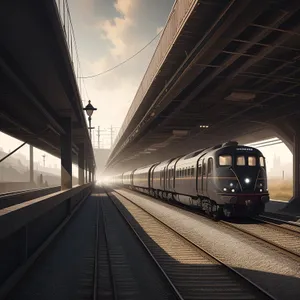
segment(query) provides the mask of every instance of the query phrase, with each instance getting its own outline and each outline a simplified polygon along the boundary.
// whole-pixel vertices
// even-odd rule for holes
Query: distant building
[[[273,161],[273,165],[271,168],[267,169],[268,177],[271,178],[289,179],[293,177],[293,164],[291,163],[282,164],[281,161],[280,156],[278,156],[274,153]]]

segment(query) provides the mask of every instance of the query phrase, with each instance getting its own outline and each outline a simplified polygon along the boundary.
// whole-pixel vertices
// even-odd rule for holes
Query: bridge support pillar
[[[293,165],[294,170],[293,171],[293,195],[295,199],[300,197],[300,131],[299,133],[297,132],[294,137]]]
[[[92,182],[92,178],[91,174],[92,172],[90,164],[89,167],[89,182]]]
[[[30,145],[30,183],[34,183],[34,170],[33,155],[33,147],[34,146]]]
[[[94,184],[95,180],[95,167],[93,167],[92,172],[92,181]]]
[[[79,185],[83,185],[85,183],[84,178],[84,157],[85,153],[84,143],[82,143],[78,145],[79,150],[78,155],[78,183]]]
[[[293,197],[287,205],[282,211],[293,213],[300,213],[300,131],[297,127],[297,130],[295,130],[293,148]]]
[[[85,162],[85,183],[88,183],[88,163],[86,159]]]
[[[71,118],[64,118],[62,121],[63,127],[65,131],[65,134],[60,136],[61,148],[61,190],[64,190],[72,188],[72,122]]]

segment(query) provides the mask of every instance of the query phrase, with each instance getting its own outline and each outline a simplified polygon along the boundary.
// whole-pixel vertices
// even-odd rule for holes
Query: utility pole
[[[92,147],[96,146],[95,145],[96,140],[95,137],[95,130],[93,130],[92,133],[93,138],[92,139]]]
[[[111,124],[111,130],[110,128],[111,132],[111,144],[110,142],[111,146],[110,148],[112,149],[113,143],[113,128]]]
[[[45,168],[45,159],[46,155],[44,155],[46,154],[42,155],[43,159],[43,165]]]
[[[100,149],[100,126],[98,126],[98,130],[97,133],[98,131],[97,137],[98,135],[98,149]]]

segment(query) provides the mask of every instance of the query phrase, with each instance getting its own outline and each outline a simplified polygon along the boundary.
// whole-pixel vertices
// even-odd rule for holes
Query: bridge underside
[[[154,151],[150,151],[137,154],[133,154],[137,158],[129,158],[125,159],[120,163],[113,168],[106,170],[106,175],[123,172],[154,163],[160,161],[166,160],[173,157],[186,154],[195,150],[215,145],[221,142],[225,142],[229,140],[235,140],[242,144],[246,144],[269,138],[275,137],[276,133],[272,130],[265,130],[267,129],[246,134],[246,132],[241,136],[232,136],[232,133],[225,136],[208,135],[203,138],[196,139],[192,139],[189,141],[185,138],[175,136],[170,139],[159,148]]]
[[[106,171],[127,170],[144,163],[159,160],[231,139],[238,139],[246,135],[254,140],[261,140],[259,135],[267,137],[277,136],[282,139],[294,154],[294,159],[298,160],[298,144],[300,108],[300,55],[300,3],[292,1],[235,1],[205,1],[194,7],[186,23],[181,30],[166,59],[133,118],[124,122],[126,129],[111,153]],[[300,186],[299,170],[295,170],[295,186]],[[295,187],[294,195],[299,195],[299,188]]]
[[[61,136],[66,136],[65,119],[71,119],[71,128],[73,161],[77,163],[78,144],[85,143],[85,157],[94,162],[94,157],[82,108],[81,100],[77,86],[65,37],[56,8],[55,1],[40,1],[36,0],[30,1],[19,0],[13,1],[5,0],[0,2],[0,85],[1,89],[0,104],[0,127],[2,131],[18,139],[25,141],[34,146],[58,157],[61,157]]]
[[[111,154],[108,164],[108,169],[128,168],[134,161],[144,160],[143,157],[151,152],[161,153],[158,157],[165,157],[164,153],[179,154],[245,135],[253,135],[255,140],[259,140],[258,132],[270,131],[265,136],[278,136],[293,150],[293,139],[300,110],[299,100],[300,84],[299,58],[300,44],[300,3],[291,5],[288,1],[266,1],[259,5],[257,1],[217,1],[205,2],[195,7],[175,43],[149,91],[150,99],[146,96],[124,135]],[[206,40],[202,39],[206,35]]]

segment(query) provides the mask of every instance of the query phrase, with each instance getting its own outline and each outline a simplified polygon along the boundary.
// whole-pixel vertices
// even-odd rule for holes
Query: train
[[[251,216],[260,214],[264,212],[266,203],[269,201],[269,195],[267,181],[266,161],[261,151],[253,147],[240,145],[235,141],[228,141],[228,142],[208,148],[198,150],[191,153],[159,162],[120,174],[112,176],[112,184],[141,192],[157,198],[178,202],[185,205],[200,209],[215,220],[225,217],[246,216]]]

